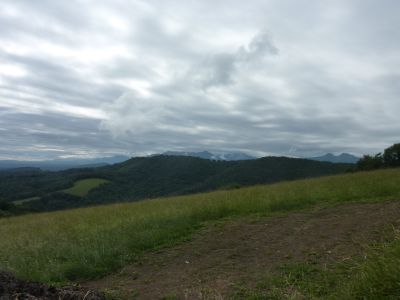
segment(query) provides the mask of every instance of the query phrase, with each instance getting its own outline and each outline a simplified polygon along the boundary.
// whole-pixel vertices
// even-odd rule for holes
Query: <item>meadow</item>
[[[108,182],[110,182],[108,180],[97,178],[87,178],[89,179],[84,179],[76,181],[71,188],[66,189],[62,191],[62,192],[76,196],[83,197],[87,195],[91,190],[99,186]]]
[[[264,216],[319,206],[329,206],[349,202],[374,202],[395,199],[400,199],[400,169],[388,169],[379,171],[355,173],[267,185],[184,196],[149,200],[133,203],[116,204],[48,213],[34,214],[0,219],[0,269],[10,270],[21,278],[53,283],[61,283],[101,277],[120,268],[125,265],[138,259],[143,252],[179,242],[188,237],[199,228],[208,222],[226,218],[234,218],[243,216],[260,215]],[[386,252],[393,254],[391,259],[387,254],[384,259],[398,261],[398,242],[393,242],[393,248],[387,247]],[[377,272],[385,270],[383,261]],[[383,274],[374,274],[379,278]],[[363,280],[369,279],[364,275]]]

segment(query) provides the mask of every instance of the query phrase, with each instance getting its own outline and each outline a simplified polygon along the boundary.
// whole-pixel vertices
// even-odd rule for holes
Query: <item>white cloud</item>
[[[17,65],[9,64],[0,64],[0,76],[11,77],[23,77],[27,75],[27,70]]]

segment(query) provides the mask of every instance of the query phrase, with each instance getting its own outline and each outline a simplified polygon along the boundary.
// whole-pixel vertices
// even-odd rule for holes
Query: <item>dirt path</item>
[[[250,221],[243,220],[212,225],[194,236],[190,241],[178,246],[147,254],[137,263],[127,267],[118,273],[95,282],[84,283],[85,288],[114,290],[121,298],[132,299],[168,299],[168,295],[173,299],[228,299],[234,284],[240,282],[251,288],[257,280],[283,263],[307,261],[310,257],[317,256],[319,263],[328,263],[362,253],[364,244],[379,239],[381,230],[388,225],[400,226],[400,200],[374,204],[348,204],[333,208],[322,209],[314,212],[291,213],[285,216],[264,218]]]

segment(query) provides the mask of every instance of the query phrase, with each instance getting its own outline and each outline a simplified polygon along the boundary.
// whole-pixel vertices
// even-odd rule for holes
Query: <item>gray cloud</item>
[[[197,64],[186,76],[193,77],[194,80],[199,82],[203,88],[207,88],[215,86],[233,84],[234,82],[233,78],[238,68],[243,68],[245,64],[258,63],[267,55],[278,55],[278,50],[269,37],[268,33],[263,32],[253,37],[249,44],[241,46],[236,52],[230,53],[220,53],[208,56]]]
[[[199,150],[240,150],[259,155],[278,154],[305,156],[329,152],[375,153],[398,140],[399,82],[399,2],[394,0],[375,1],[371,0],[333,1],[304,0],[254,1],[250,4],[242,1],[169,1],[165,3],[157,1],[52,1],[4,0],[0,7],[0,157],[53,157],[69,155],[100,155],[110,153],[144,154],[176,149]]]

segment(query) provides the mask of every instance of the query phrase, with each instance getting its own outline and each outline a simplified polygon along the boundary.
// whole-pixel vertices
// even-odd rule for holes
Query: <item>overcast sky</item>
[[[400,1],[396,0],[192,0],[144,1],[126,0],[0,0],[0,158],[31,158],[38,159],[74,156],[99,156],[117,154],[141,155],[169,150],[223,150],[240,151],[255,155],[313,156],[328,152],[375,153],[400,140]]]

